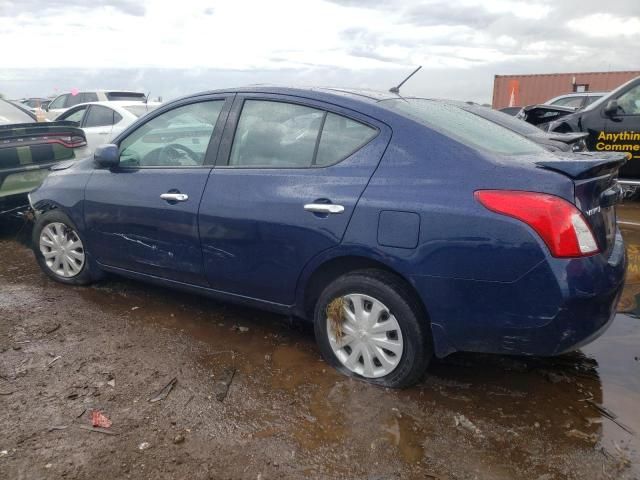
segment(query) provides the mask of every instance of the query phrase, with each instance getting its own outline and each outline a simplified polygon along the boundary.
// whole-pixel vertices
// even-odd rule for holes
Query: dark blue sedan
[[[29,197],[36,215],[33,242],[36,259],[47,275],[66,284],[88,284],[108,272],[274,311],[314,322],[317,341],[326,360],[344,373],[389,387],[404,387],[420,379],[433,355],[441,357],[458,350],[526,355],[553,355],[575,349],[600,335],[613,318],[625,275],[625,250],[616,222],[615,206],[621,195],[615,179],[624,159],[619,155],[554,155],[525,138],[449,103],[382,93],[326,89],[248,88],[191,95],[163,106],[133,124],[110,145],[100,147],[93,158],[58,166]]]

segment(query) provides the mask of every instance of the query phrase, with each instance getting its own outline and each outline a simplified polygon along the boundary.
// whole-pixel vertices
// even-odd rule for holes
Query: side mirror
[[[606,105],[604,109],[604,113],[609,116],[611,116],[616,115],[619,109],[618,103],[617,100],[610,100]]]
[[[97,147],[94,153],[94,160],[96,164],[100,167],[105,168],[113,168],[118,166],[120,161],[119,154],[119,149],[117,145],[111,144],[105,144]]]

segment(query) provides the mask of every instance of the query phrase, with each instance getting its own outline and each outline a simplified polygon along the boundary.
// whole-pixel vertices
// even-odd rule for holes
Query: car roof
[[[547,104],[555,101],[561,99],[569,97],[582,97],[599,96],[603,96],[608,94],[610,92],[595,92],[589,91],[591,92],[575,92],[559,95],[550,99],[545,102]]]
[[[572,96],[595,96],[607,94],[609,92],[604,92],[596,91],[598,92],[591,91],[587,91],[589,92],[573,92],[561,95],[555,98],[558,98]]]
[[[160,102],[156,102],[126,101],[98,101],[96,102],[86,102],[77,104],[69,108],[74,108],[80,106],[97,105],[101,105],[109,107],[124,107],[131,106],[150,105],[157,106],[162,104]]]
[[[133,90],[111,89],[77,89],[78,94],[85,93],[119,93],[134,94],[145,95],[144,92],[141,92]],[[69,95],[73,93],[70,91],[64,91],[57,94],[55,98],[56,98],[62,95]]]
[[[152,107],[153,110],[163,104],[159,102],[148,102],[146,103],[138,101],[99,101],[97,102],[88,102],[77,104],[61,113],[57,118],[68,114],[72,111],[75,111],[79,107],[95,105],[104,106],[113,110],[122,115],[129,116],[129,118],[138,117],[132,112],[128,111],[126,107],[135,106],[135,107],[144,106]]]
[[[401,95],[380,91],[365,89],[326,87],[295,87],[275,85],[251,85],[243,87],[237,87],[205,91],[181,97],[173,101],[211,94],[230,93],[253,93],[278,94],[304,97],[309,98],[327,99],[329,97],[345,97],[369,103],[376,103],[383,100],[403,98]]]
[[[350,109],[366,115],[376,117],[380,120],[385,120],[377,115],[398,115],[405,118],[410,118],[401,112],[389,108],[389,107],[380,103],[389,100],[406,100],[415,99],[446,103],[452,105],[460,106],[466,102],[444,99],[439,99],[415,96],[404,96],[397,93],[360,88],[318,87],[294,87],[274,85],[251,85],[247,86],[205,91],[177,98],[163,104],[163,109],[169,109],[173,104],[209,95],[222,94],[251,94],[284,95],[325,102],[344,108]]]

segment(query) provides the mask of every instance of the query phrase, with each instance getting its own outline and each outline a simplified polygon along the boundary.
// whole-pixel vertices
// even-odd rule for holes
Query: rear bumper
[[[455,351],[467,351],[522,355],[555,355],[578,348],[592,341],[604,332],[615,316],[617,304],[623,288],[626,269],[626,254],[622,237],[618,230],[613,247],[609,253],[578,259],[562,259],[548,258],[515,282],[493,282],[422,277],[412,277],[415,286],[422,295],[430,315],[437,356],[444,356]]]

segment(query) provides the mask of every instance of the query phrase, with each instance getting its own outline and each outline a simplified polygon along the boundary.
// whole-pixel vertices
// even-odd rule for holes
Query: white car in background
[[[57,121],[72,121],[85,132],[88,148],[93,151],[97,146],[107,143],[140,117],[162,105],[158,102],[148,102],[106,101],[104,102],[94,102],[77,105],[69,109],[55,119]]]
[[[92,102],[117,101],[138,102],[144,102],[148,99],[144,93],[132,91],[106,90],[96,90],[92,91],[87,91],[63,93],[54,98],[45,109],[45,115],[48,120],[54,120],[71,107],[81,104]]]

